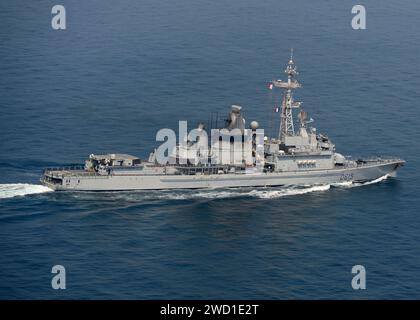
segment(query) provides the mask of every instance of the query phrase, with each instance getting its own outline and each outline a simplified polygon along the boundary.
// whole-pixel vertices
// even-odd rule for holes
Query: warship
[[[247,129],[241,106],[233,105],[222,131],[230,133],[235,131],[242,139],[212,139],[209,147],[207,139],[200,139],[205,131],[205,125],[200,124],[197,129],[198,134],[195,139],[183,138],[181,142],[175,145],[164,161],[158,159],[157,150],[151,153],[148,160],[126,154],[91,154],[82,167],[46,168],[40,180],[43,185],[55,190],[102,191],[146,190],[214,188],[290,186],[299,186],[364,182],[371,181],[387,175],[393,175],[400,166],[404,165],[405,161],[398,158],[375,157],[355,160],[336,152],[335,146],[326,134],[317,133],[316,128],[309,126],[313,121],[302,109],[301,102],[295,101],[294,91],[302,86],[296,78],[298,73],[292,54],[285,70],[287,81],[277,80],[269,81],[269,89],[282,89],[281,107],[276,108],[275,112],[279,115],[279,131],[277,137],[268,137],[261,133],[258,122],[252,121]],[[203,152],[203,140],[208,148]],[[202,148],[194,148],[200,143]],[[296,113],[299,119],[293,119]]]

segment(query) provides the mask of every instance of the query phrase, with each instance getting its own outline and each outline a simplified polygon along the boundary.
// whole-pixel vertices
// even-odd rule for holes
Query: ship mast
[[[298,73],[295,65],[293,59],[293,49],[291,49],[291,54],[290,59],[286,67],[285,72],[288,77],[287,83],[281,80],[275,80],[271,82],[274,86],[286,90],[283,96],[282,105],[280,119],[280,126],[278,138],[281,144],[285,144],[285,136],[294,136],[295,134],[293,118],[293,114],[292,110],[301,106],[301,102],[294,101],[293,94],[293,90],[301,87],[301,84],[294,78]]]

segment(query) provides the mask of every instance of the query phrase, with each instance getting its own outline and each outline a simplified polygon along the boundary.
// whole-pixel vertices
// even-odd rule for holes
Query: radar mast
[[[280,120],[280,126],[278,138],[281,143],[285,143],[285,136],[294,136],[295,134],[293,118],[293,109],[300,108],[301,102],[294,101],[293,94],[293,90],[301,87],[301,85],[295,78],[296,75],[298,75],[297,68],[293,60],[293,49],[291,49],[291,54],[290,59],[288,63],[284,72],[286,73],[288,77],[287,82],[280,80],[275,80],[271,82],[275,88],[276,87],[285,90],[283,95],[281,111]]]

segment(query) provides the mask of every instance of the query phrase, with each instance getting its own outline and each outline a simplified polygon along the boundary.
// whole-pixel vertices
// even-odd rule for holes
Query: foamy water
[[[31,184],[23,183],[18,183],[14,184],[0,184],[0,199],[16,197],[17,196],[24,196],[32,194],[36,194],[48,192],[54,191],[53,190],[47,187],[40,185]]]
[[[387,174],[374,180],[362,183],[354,183],[353,185],[357,186],[361,186],[373,184],[378,183],[387,179],[387,178],[391,175]]]
[[[263,199],[274,199],[288,196],[301,195],[309,193],[322,192],[328,191],[331,187],[340,188],[346,188],[359,187],[368,185],[378,183],[387,179],[390,175],[385,175],[374,180],[362,183],[350,182],[352,181],[330,184],[306,186],[294,186],[284,187],[264,188],[260,188],[249,190],[240,189],[218,190],[203,190],[199,192],[190,192],[178,193],[173,191],[169,191],[162,193],[152,193],[147,195],[147,199],[156,199],[181,200],[205,198],[209,199],[224,198],[247,197],[253,197]]]

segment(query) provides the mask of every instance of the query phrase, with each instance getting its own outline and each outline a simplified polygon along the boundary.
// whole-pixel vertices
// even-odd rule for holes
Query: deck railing
[[[84,166],[64,166],[62,167],[53,167],[45,168],[43,172],[44,175],[49,175],[53,177],[61,177],[63,173],[64,173],[69,176],[80,175],[80,174],[86,176],[101,176],[100,174],[94,171],[87,171]]]

